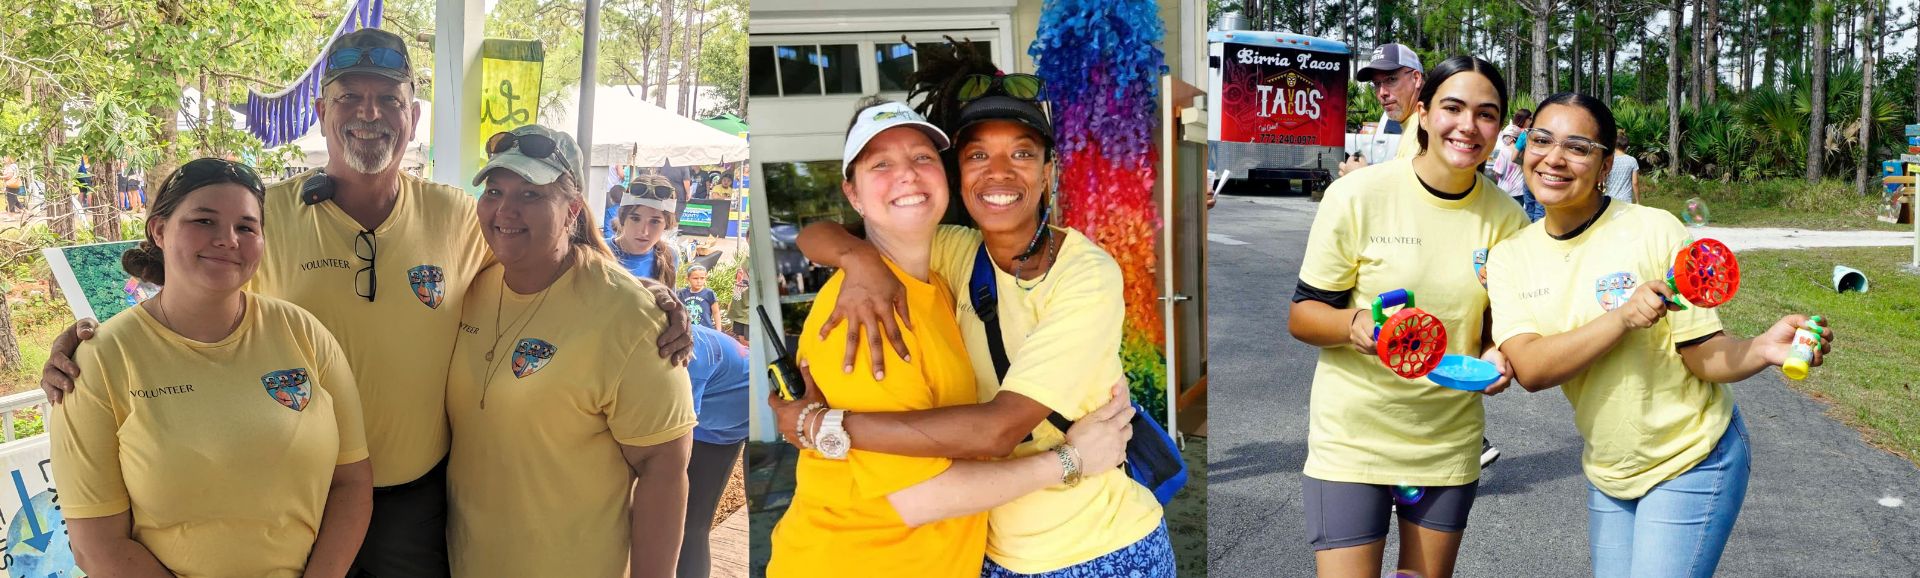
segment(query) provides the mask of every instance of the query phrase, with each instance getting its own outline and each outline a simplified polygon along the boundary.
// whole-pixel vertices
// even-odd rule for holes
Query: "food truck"
[[[1347,157],[1347,87],[1351,72],[1351,48],[1339,41],[1280,32],[1217,29],[1209,32],[1208,142],[1215,176],[1223,174],[1232,181],[1303,181],[1314,196],[1338,175],[1338,165]],[[1223,18],[1221,28],[1233,27],[1238,18]]]

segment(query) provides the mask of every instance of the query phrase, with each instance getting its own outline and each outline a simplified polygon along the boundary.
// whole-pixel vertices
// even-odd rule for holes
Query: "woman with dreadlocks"
[[[957,318],[978,386],[980,403],[906,412],[846,412],[837,427],[854,449],[896,455],[975,459],[1022,458],[1061,444],[1065,434],[1049,414],[1076,421],[1111,401],[1124,376],[1119,355],[1124,302],[1121,272],[1112,258],[1080,232],[1047,224],[1056,175],[1053,127],[1041,106],[1043,82],[1030,74],[1003,74],[970,43],[953,43],[921,51],[912,96],[925,95],[922,111],[956,137],[946,156],[950,180],[973,226],[943,225],[933,239],[931,268],[959,298]],[[1120,469],[1075,473],[1064,481],[991,509],[984,577],[1175,576],[1173,556],[1161,506],[1152,493]],[[847,320],[847,360],[841,372],[851,374],[864,330],[874,380],[885,380],[883,333],[902,362],[910,363],[895,317],[911,332],[914,322],[898,304],[904,291],[874,247],[833,222],[820,222],[801,232],[800,247],[813,261],[842,268],[843,283],[824,332]],[[807,397],[792,403],[773,401],[781,426],[795,423],[801,407],[813,402],[832,404],[811,386]]]

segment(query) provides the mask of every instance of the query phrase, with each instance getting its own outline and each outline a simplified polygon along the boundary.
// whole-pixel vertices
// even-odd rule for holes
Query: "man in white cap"
[[[1375,47],[1370,62],[1355,73],[1356,80],[1372,83],[1384,112],[1375,134],[1402,134],[1395,158],[1411,157],[1418,152],[1416,133],[1412,128],[1418,125],[1420,117],[1415,110],[1417,99],[1424,82],[1424,68],[1416,52],[1404,44],[1392,43]],[[1363,155],[1355,155],[1340,165],[1340,174],[1343,176],[1372,163]]]

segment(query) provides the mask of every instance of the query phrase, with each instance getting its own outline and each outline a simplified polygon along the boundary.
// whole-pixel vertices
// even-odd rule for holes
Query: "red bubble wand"
[[[1670,288],[1687,301],[1698,307],[1713,308],[1725,303],[1739,290],[1740,270],[1733,251],[1721,242],[1711,239],[1700,239],[1688,245],[1677,255],[1673,266],[1669,271],[1668,280]],[[1675,299],[1673,303],[1683,309],[1686,305]]]
[[[1372,316],[1376,326],[1374,334],[1376,353],[1382,362],[1396,374],[1409,379],[1425,376],[1438,366],[1446,349],[1447,339],[1446,329],[1438,318],[1416,307],[1414,293],[1406,289],[1397,289],[1377,296],[1372,305]],[[1389,317],[1383,310],[1397,306],[1402,308]]]

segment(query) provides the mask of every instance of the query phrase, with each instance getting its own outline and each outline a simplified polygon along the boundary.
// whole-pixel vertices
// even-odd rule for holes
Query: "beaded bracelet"
[[[800,448],[805,449],[809,449],[813,447],[811,440],[808,436],[806,430],[806,424],[809,420],[811,414],[818,410],[824,409],[824,404],[818,402],[814,402],[803,408],[799,414],[796,426],[796,434],[798,438]]]

